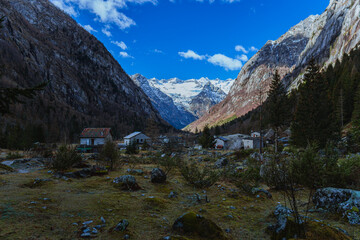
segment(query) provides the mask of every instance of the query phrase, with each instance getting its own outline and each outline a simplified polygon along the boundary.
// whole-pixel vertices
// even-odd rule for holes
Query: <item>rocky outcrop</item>
[[[135,85],[119,64],[106,49],[102,43],[80,26],[69,16],[46,0],[18,1],[0,0],[0,16],[5,16],[3,27],[0,31],[0,65],[3,66],[0,81],[0,86],[15,87],[26,87],[33,86],[41,82],[48,82],[46,89],[33,100],[24,105],[16,106],[12,109],[13,117],[24,125],[28,123],[43,125],[49,133],[48,140],[56,140],[72,134],[78,134],[82,127],[89,126],[99,127],[104,126],[113,127],[113,134],[118,135],[127,134],[135,129],[144,129],[148,118],[152,118],[162,127],[169,127],[154,108],[149,99],[139,87]]]
[[[349,189],[325,188],[321,188],[323,189],[318,189],[315,193],[313,197],[313,202],[317,208],[321,208],[336,212],[343,214],[343,216],[347,218],[350,224],[360,224],[360,215],[359,211],[360,207],[360,191],[357,191]]]
[[[305,20],[293,27],[276,41],[268,41],[244,66],[239,74],[226,98],[221,102],[210,109],[209,112],[185,129],[189,131],[195,131],[196,128],[201,129],[207,124],[211,126],[228,119],[241,116],[257,107],[259,103],[256,100],[260,87],[265,93],[267,91],[274,71],[278,70],[283,82],[289,90],[298,86],[302,79],[304,70],[311,58],[315,58],[321,66],[326,66],[333,63],[347,53],[357,46],[360,41],[360,16],[359,18],[360,5],[359,0],[331,0],[330,4],[323,14],[309,17]]]
[[[227,239],[224,234],[221,228],[212,221],[204,217],[193,212],[188,212],[176,219],[172,227],[174,231],[180,234],[203,238],[204,239],[212,239],[223,240]]]

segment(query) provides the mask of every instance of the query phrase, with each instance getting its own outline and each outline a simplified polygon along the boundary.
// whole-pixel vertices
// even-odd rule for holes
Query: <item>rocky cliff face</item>
[[[349,52],[359,44],[360,40],[360,0],[331,0],[329,5],[323,14],[309,17],[292,28],[276,41],[269,41],[245,64],[234,83],[228,95],[223,101],[211,108],[209,112],[185,129],[194,132],[196,128],[201,129],[207,124],[214,125],[221,121],[241,116],[258,106],[258,101],[255,100],[260,88],[267,92],[272,76],[273,72],[277,69],[282,77],[285,85],[290,89],[298,86],[302,79],[304,69],[312,57],[321,65],[325,67],[330,64],[334,63],[337,59],[341,59],[344,54]]]
[[[14,106],[11,122],[18,121],[22,124],[35,123],[43,126],[54,136],[47,136],[53,140],[67,136],[72,132],[78,134],[82,127],[88,126],[99,127],[112,127],[115,134],[120,135],[145,128],[147,118],[152,118],[161,126],[165,128],[169,127],[162,119],[142,90],[131,80],[118,63],[98,40],[82,28],[71,18],[46,0],[0,0],[0,16],[5,16],[4,27],[0,32],[0,64],[3,68],[0,84],[4,86],[11,86],[28,87],[44,81],[49,82],[45,90],[33,100],[24,105]]]

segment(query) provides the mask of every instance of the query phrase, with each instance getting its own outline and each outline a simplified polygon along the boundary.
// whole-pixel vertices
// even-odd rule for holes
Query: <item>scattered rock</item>
[[[151,172],[151,182],[154,183],[162,183],[166,182],[166,177],[167,177],[165,173],[162,169],[158,168],[154,168]]]
[[[215,162],[215,166],[218,168],[221,168],[226,166],[229,162],[227,158],[222,158],[220,159]]]
[[[23,186],[21,187],[35,188],[40,187],[46,184],[46,183],[51,181],[51,179],[41,179],[37,178],[32,181],[28,183],[26,183],[20,186]]]
[[[254,195],[258,193],[264,193],[267,197],[267,198],[271,199],[272,198],[272,194],[268,191],[260,188],[252,188],[251,192],[253,193],[251,194],[255,194]]]
[[[173,230],[178,233],[184,235],[196,236],[201,237],[208,239],[214,239],[218,240],[227,239],[224,234],[220,227],[218,226],[212,221],[205,218],[204,217],[193,212],[188,212],[176,219],[172,227]]]
[[[179,195],[178,194],[177,192],[172,192],[174,191],[170,192],[171,193],[167,196],[170,198],[175,198]]]
[[[138,185],[134,176],[130,175],[125,175],[118,177],[113,180],[113,182],[115,185],[116,186],[123,190],[127,190],[134,191],[141,189],[139,185]]]
[[[119,231],[125,231],[127,228],[129,224],[129,222],[125,219],[122,220],[118,223],[114,229],[114,230]]]
[[[321,208],[329,210],[333,212],[339,212],[343,214],[343,217],[347,217],[350,224],[360,224],[360,215],[359,211],[360,207],[360,191],[357,191],[349,189],[327,188],[321,188],[323,189],[318,189],[315,193],[313,197],[313,202],[317,208]]]
[[[140,169],[127,169],[127,172],[131,174],[139,175],[143,175],[144,173],[144,171]]]

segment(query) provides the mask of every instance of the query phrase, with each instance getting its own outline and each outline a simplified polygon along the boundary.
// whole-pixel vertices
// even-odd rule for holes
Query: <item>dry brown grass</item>
[[[149,179],[142,176],[135,176],[143,190],[132,192],[120,191],[111,184],[112,179],[126,173],[126,165],[123,169],[112,172],[107,176],[82,179],[73,179],[68,181],[55,179],[45,170],[24,174],[9,173],[0,177],[0,181],[5,181],[0,187],[0,239],[77,239],[81,223],[92,219],[95,224],[100,224],[100,217],[105,217],[107,226],[98,235],[97,239],[121,239],[125,234],[129,234],[131,239],[156,240],[171,234],[171,227],[176,218],[188,211],[193,211],[211,219],[224,230],[228,228],[232,231],[225,234],[231,239],[270,239],[265,233],[265,229],[274,219],[270,216],[278,202],[282,202],[283,198],[279,193],[273,192],[273,199],[268,199],[262,196],[258,198],[241,193],[235,194],[231,192],[229,188],[237,188],[228,182],[219,182],[205,191],[211,203],[193,201],[188,198],[196,193],[202,196],[203,192],[186,184],[179,171],[174,171],[171,178],[164,184],[152,184]],[[349,225],[342,219],[330,214],[320,214],[316,213],[313,217],[325,220],[334,226],[341,227],[359,240],[360,228]],[[127,219],[130,223],[127,232],[120,233],[109,230],[122,219]],[[49,178],[53,180],[35,188],[29,188],[22,186],[36,178]],[[144,170],[147,176],[155,165],[145,164],[135,166]],[[168,194],[173,190],[179,194],[177,198],[168,198]],[[219,188],[219,184],[226,187],[224,191]],[[306,198],[305,191],[302,199]],[[43,200],[47,197],[51,200]],[[72,224],[77,222],[79,226]]]

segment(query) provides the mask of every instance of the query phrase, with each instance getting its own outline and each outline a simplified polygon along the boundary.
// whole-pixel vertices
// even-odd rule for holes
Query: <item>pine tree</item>
[[[213,136],[211,135],[210,128],[206,125],[203,130],[201,137],[199,138],[199,142],[202,146],[204,148],[213,148],[215,143],[215,140]]]
[[[292,140],[295,145],[305,147],[310,143],[316,142],[321,147],[325,146],[327,141],[333,137],[334,127],[333,113],[330,99],[328,93],[328,85],[321,73],[319,68],[313,59],[311,60],[304,76],[304,82],[299,88],[299,99],[296,107],[294,120],[292,124]]]
[[[280,75],[276,69],[268,93],[267,108],[268,106],[268,118],[270,125],[273,129],[275,133],[275,152],[277,152],[277,140],[278,134],[281,128],[282,127],[287,124],[287,122],[290,116],[290,109],[287,103],[287,93],[285,88],[281,81]]]

